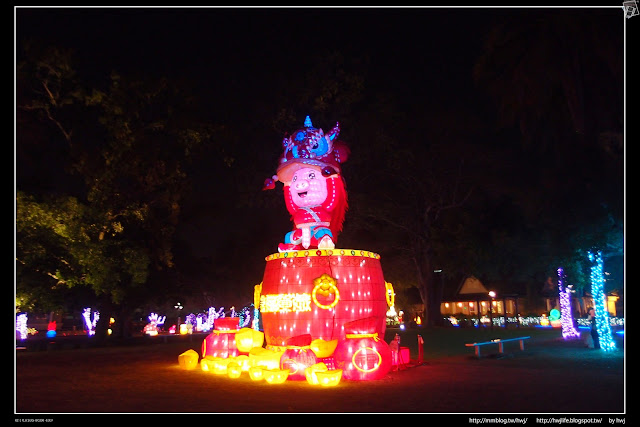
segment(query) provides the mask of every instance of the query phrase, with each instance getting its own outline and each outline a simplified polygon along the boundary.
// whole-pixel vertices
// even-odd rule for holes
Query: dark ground
[[[470,414],[463,419],[480,414],[515,414],[556,414],[562,416],[599,416],[607,424],[607,414],[624,418],[627,410],[624,339],[616,336],[617,349],[610,352],[585,348],[580,340],[565,341],[556,334],[539,334],[534,331],[517,331],[518,335],[531,335],[522,353],[516,342],[505,343],[505,356],[488,355],[480,360],[473,357],[473,350],[462,345],[470,337],[452,329],[433,336],[425,329],[425,364],[389,373],[385,379],[374,381],[343,381],[336,387],[324,388],[301,381],[291,381],[278,385],[252,381],[246,373],[236,380],[197,369],[188,371],[179,368],[177,355],[190,348],[199,352],[202,337],[176,337],[164,344],[158,336],[155,343],[86,348],[57,349],[17,351],[15,361],[15,396],[14,409],[16,417],[31,418],[38,414],[56,419],[56,414],[135,413],[394,413]],[[457,335],[438,348],[437,337]],[[453,350],[441,350],[450,345]]]

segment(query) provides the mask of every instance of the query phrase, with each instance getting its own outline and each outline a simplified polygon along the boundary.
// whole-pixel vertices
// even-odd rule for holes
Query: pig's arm
[[[338,185],[336,185],[336,180],[342,178],[335,176],[333,176],[326,179],[327,191],[327,197],[325,201],[321,205],[322,208],[328,211],[332,211],[336,206],[338,198],[338,192],[340,189]]]

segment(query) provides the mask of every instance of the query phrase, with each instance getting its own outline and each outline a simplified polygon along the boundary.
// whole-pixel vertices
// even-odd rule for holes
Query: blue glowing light
[[[595,254],[588,252],[589,260],[596,263],[591,267],[591,273],[592,293],[596,317],[596,328],[598,333],[600,346],[603,350],[607,351],[615,349],[615,343],[612,337],[609,316],[606,305],[606,296],[604,292],[604,277],[602,253],[599,251]]]

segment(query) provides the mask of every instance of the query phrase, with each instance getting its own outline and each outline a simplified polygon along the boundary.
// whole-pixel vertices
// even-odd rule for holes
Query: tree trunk
[[[95,333],[95,337],[98,342],[104,342],[109,335],[108,331],[109,329],[109,322],[110,318],[114,316],[114,305],[111,300],[110,295],[105,295],[101,300],[99,310],[99,318],[96,324]]]
[[[424,326],[437,326],[442,324],[442,317],[440,312],[440,308],[442,297],[442,282],[436,284],[436,279],[433,266],[433,261],[432,250],[428,243],[417,243],[416,254],[414,258],[418,280],[418,287],[422,301],[424,305],[423,322]]]

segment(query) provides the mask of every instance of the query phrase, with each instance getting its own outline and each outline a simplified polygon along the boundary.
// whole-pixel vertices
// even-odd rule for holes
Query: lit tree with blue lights
[[[596,317],[596,327],[599,338],[600,346],[603,350],[607,351],[615,349],[615,343],[612,337],[608,310],[606,304],[606,296],[604,292],[604,277],[602,253],[599,251],[595,254],[590,251],[588,253],[589,261],[596,263],[591,266],[591,273],[592,295],[594,301],[594,305]]]

